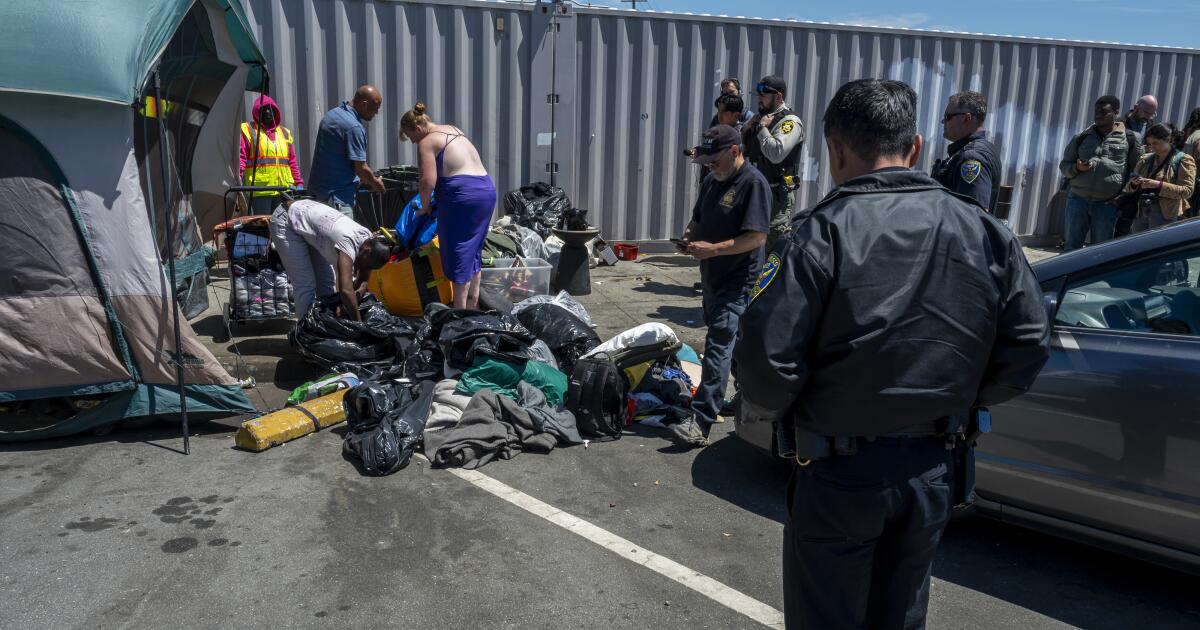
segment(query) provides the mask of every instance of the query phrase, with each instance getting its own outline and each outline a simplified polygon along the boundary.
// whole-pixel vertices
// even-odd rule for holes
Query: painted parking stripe
[[[637,545],[628,540],[554,507],[477,471],[461,469],[449,469],[449,472],[477,487],[584,538],[628,560],[646,567],[768,627],[780,629],[784,628],[784,617],[782,612],[743,593],[698,572]]]

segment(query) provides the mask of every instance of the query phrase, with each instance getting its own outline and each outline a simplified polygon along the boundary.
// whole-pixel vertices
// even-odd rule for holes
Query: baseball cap
[[[696,147],[696,157],[691,161],[696,164],[705,164],[715,161],[722,150],[740,144],[740,135],[734,128],[728,125],[717,125],[705,131],[702,136],[701,144]]]
[[[787,86],[785,81],[782,77],[775,75],[770,75],[762,78],[756,86],[756,92],[760,94],[765,93],[777,93],[786,94],[787,90]]]

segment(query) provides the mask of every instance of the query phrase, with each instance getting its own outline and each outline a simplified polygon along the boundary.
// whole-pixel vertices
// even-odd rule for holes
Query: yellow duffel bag
[[[421,317],[427,304],[438,302],[445,304],[453,304],[453,285],[443,272],[438,239],[434,238],[430,243],[419,248],[403,260],[390,262],[372,273],[368,285],[368,290],[379,299],[386,309],[393,315],[408,317]]]

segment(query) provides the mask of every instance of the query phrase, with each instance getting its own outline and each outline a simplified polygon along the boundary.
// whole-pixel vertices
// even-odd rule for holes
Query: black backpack
[[[580,358],[573,369],[569,382],[565,405],[575,416],[578,428],[584,436],[606,440],[620,439],[627,413],[626,398],[628,385],[622,373],[608,356],[602,353],[590,357]]]

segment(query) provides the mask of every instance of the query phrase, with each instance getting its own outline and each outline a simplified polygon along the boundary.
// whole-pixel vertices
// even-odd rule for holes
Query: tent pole
[[[255,165],[259,156],[258,152],[262,130],[261,124],[253,114],[253,106],[252,104],[251,117],[256,131],[254,141],[254,145],[251,152],[251,160],[252,176],[249,186],[253,188],[256,184],[257,166]],[[247,200],[247,215],[254,215],[255,211],[252,207],[255,192],[251,191]],[[264,96],[269,96],[269,77],[264,69],[263,90],[261,94]]]
[[[167,255],[170,280],[171,308],[173,324],[175,359],[182,433],[185,455],[190,454],[190,443],[181,342],[181,332],[180,328],[174,245],[174,222],[169,216],[166,221],[167,235]],[[168,139],[165,130],[165,120],[161,97],[161,78],[157,68],[154,77],[155,100],[160,139],[159,153],[164,183],[164,199],[167,213],[171,212],[171,189],[170,182],[166,181],[170,170],[166,151]]]

